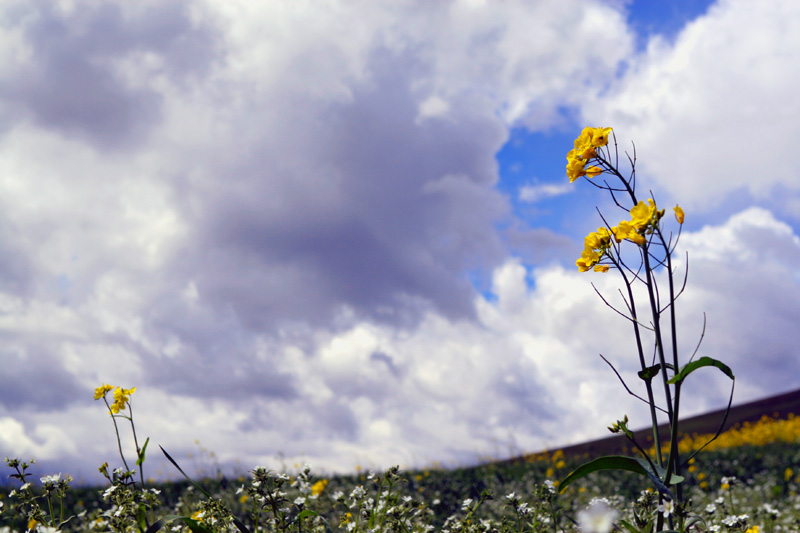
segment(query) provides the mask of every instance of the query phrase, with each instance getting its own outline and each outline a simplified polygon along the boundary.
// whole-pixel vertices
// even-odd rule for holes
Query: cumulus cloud
[[[600,303],[584,276],[558,263],[576,244],[548,228],[528,228],[497,188],[496,154],[514,125],[537,131],[551,127],[613,80],[634,41],[620,12],[604,2],[568,2],[483,4],[478,2],[370,4],[368,8],[346,4],[181,2],[140,4],[16,2],[3,14],[0,71],[0,253],[0,334],[4,372],[0,382],[1,453],[67,459],[88,473],[116,454],[108,415],[90,392],[102,382],[138,387],[134,399],[140,432],[185,459],[196,437],[228,468],[241,470],[278,461],[309,460],[327,469],[346,470],[358,462],[381,464],[469,463],[478,457],[536,449],[605,434],[596,421],[621,416],[606,407],[631,401],[596,353],[608,355],[626,379],[636,380],[623,322]],[[742,364],[756,347],[764,354],[764,369],[785,363],[794,298],[773,309],[767,300],[736,312],[738,299],[795,291],[796,234],[768,210],[750,210],[721,224],[683,235],[696,275],[685,300],[689,317],[710,311],[709,345]],[[706,388],[693,405],[698,410],[726,399],[721,388]],[[744,393],[772,392],[786,375],[774,370],[772,383],[751,380]],[[756,341],[760,319],[775,313],[776,337]],[[737,326],[719,337],[712,335],[716,315]],[[559,190],[529,190],[528,201]],[[610,277],[599,278],[601,289],[614,290]],[[645,68],[634,65],[627,81]]]
[[[800,132],[796,117],[800,111],[800,105],[794,95],[800,75],[799,4],[786,0],[778,0],[756,5],[745,0],[722,0],[711,6],[707,13],[687,25],[672,43],[658,36],[651,39],[645,52],[632,59],[627,73],[602,96],[587,102],[583,115],[591,122],[613,125],[627,150],[632,139],[636,144],[640,170],[653,177],[658,190],[666,192],[691,208],[705,208],[729,201],[734,193],[744,192],[758,199],[773,198],[784,213],[797,218],[796,201],[799,181],[796,164],[784,155],[791,152],[792,141]]]

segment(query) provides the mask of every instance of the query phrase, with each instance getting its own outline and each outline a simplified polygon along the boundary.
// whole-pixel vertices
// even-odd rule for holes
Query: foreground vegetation
[[[148,485],[143,489],[112,477],[107,487],[69,488],[65,476],[44,476],[31,465],[24,469],[28,475],[0,494],[0,531],[130,531],[138,530],[139,515],[147,522],[145,529],[158,525],[169,531],[238,531],[234,518],[250,531],[392,531],[493,532],[576,531],[580,521],[586,531],[608,531],[624,522],[645,531],[658,511],[656,494],[645,490],[640,477],[623,472],[585,476],[559,494],[557,483],[588,457],[568,457],[559,451],[528,456],[512,461],[456,470],[389,471],[316,479],[313,469],[276,473],[255,467],[250,476],[236,479],[212,478],[200,480],[197,488],[188,482]],[[716,442],[715,449],[697,457],[687,470],[685,486],[690,506],[685,511],[694,531],[800,531],[800,417],[780,420],[768,418],[727,431]],[[705,442],[701,435],[682,438],[681,449],[689,452],[693,442]],[[8,471],[12,476],[23,470],[23,462]],[[144,515],[138,510],[144,501]]]

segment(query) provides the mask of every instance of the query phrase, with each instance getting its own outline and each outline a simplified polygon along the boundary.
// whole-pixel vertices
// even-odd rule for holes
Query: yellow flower
[[[37,525],[38,524],[37,520],[33,519],[30,519],[28,523],[28,528],[27,526],[28,531],[32,531]]]
[[[568,159],[567,170],[567,175],[571,183],[587,173],[584,168],[586,160],[575,158],[571,158],[573,159]]]
[[[580,258],[576,262],[580,272],[585,272],[592,268],[599,261],[601,257],[601,252],[599,252],[587,247],[582,253]]]
[[[646,243],[646,239],[638,233],[637,228],[629,221],[621,221],[618,226],[611,228],[617,243],[627,239],[639,245],[643,245]]]
[[[595,147],[593,143],[594,130],[597,128],[585,127],[579,137],[574,140],[574,152],[584,159],[590,159],[596,156]]]
[[[111,406],[111,411],[114,415],[125,409],[130,400],[130,396],[135,392],[136,388],[134,387],[130,389],[123,389],[120,387],[116,387],[114,391],[114,401]]]
[[[680,225],[684,223],[685,214],[683,210],[680,206],[676,205],[674,209],[676,219]]]
[[[611,133],[612,129],[611,127],[607,127],[603,128],[593,128],[592,146],[599,147],[607,145],[608,141],[608,135]]]
[[[328,479],[322,479],[313,484],[311,488],[311,495],[316,496],[322,493],[328,483]]]
[[[94,400],[98,400],[102,398],[109,392],[114,388],[111,385],[107,384],[106,385],[102,385],[99,387],[95,389]]]
[[[759,527],[757,526],[753,526],[749,528],[748,528],[745,533],[759,533]]]
[[[655,205],[650,206],[641,201],[630,210],[631,220],[632,225],[639,229],[647,225],[651,221]]]
[[[599,265],[599,264],[594,266],[594,271],[596,272],[600,272],[604,273],[609,271],[610,267],[607,265]]]
[[[784,479],[785,481],[789,481],[794,475],[794,474],[793,470],[789,467],[787,467],[784,472]]]
[[[599,167],[595,166],[592,166],[587,169],[586,168],[585,174],[586,174],[588,178],[593,178],[603,173],[603,169]]]

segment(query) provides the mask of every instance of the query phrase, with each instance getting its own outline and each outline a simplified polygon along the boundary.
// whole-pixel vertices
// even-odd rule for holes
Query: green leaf
[[[159,519],[147,529],[145,533],[155,533],[161,529],[165,525],[177,519],[182,518],[180,515],[166,515]]]
[[[624,456],[604,456],[589,462],[582,465],[561,482],[559,491],[563,491],[566,487],[574,481],[594,472],[602,470],[623,470],[633,472],[649,478],[660,492],[668,495],[673,499],[671,492],[665,484],[663,480],[666,475],[666,470],[655,464],[655,472],[647,461],[641,458],[635,458]],[[680,476],[672,475],[671,480],[672,484],[676,484],[682,482],[684,478]]]
[[[233,517],[233,521],[234,525],[238,528],[241,533],[251,533],[251,532],[242,521],[235,517]]]
[[[719,360],[704,356],[687,364],[674,376],[667,382],[670,384],[675,384],[683,381],[690,374],[694,371],[703,367],[712,366],[719,369],[732,380],[736,380],[730,368]]]
[[[602,470],[627,470],[647,477],[647,472],[636,459],[625,456],[604,456],[591,461],[584,464],[574,471],[561,482],[559,490],[563,492],[564,489],[573,482],[594,472]]]
[[[648,382],[652,380],[659,373],[661,365],[657,364],[646,368],[638,372],[639,377],[643,380]]]
[[[626,520],[620,520],[620,522],[619,523],[629,531],[632,533],[642,533]]]
[[[183,521],[188,528],[194,533],[213,533],[212,528],[202,522],[193,519],[189,517],[183,517]]]
[[[192,485],[203,493],[207,497],[213,499],[213,496],[199,485],[192,480],[180,467],[174,459],[159,445],[159,447],[168,460],[173,464],[176,468]]]
[[[140,532],[145,532],[147,528],[146,519],[146,509],[144,503],[140,503],[137,509],[136,514],[137,524]]]
[[[137,466],[141,466],[143,463],[145,459],[145,454],[147,446],[149,442],[149,437],[148,437],[139,453],[139,456],[136,462]]]
[[[297,515],[297,519],[300,520],[307,517],[312,516],[318,516],[318,513],[308,509],[305,509]]]

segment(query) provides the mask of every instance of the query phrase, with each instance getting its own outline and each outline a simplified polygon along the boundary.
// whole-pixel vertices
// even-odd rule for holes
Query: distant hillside
[[[800,415],[800,390],[791,392],[739,405],[732,406],[725,425],[726,430],[736,425],[745,422],[756,422],[764,416],[779,418],[785,418],[790,414]],[[561,448],[565,454],[570,456],[579,455],[599,456],[613,454],[628,453],[630,446],[628,441],[623,435],[612,435],[608,437]],[[722,409],[681,420],[680,429],[683,434],[712,434],[716,432],[726,411]],[[638,442],[649,446],[652,442],[652,432],[651,427],[634,431]],[[661,425],[658,431],[663,440],[670,438],[667,425]]]

